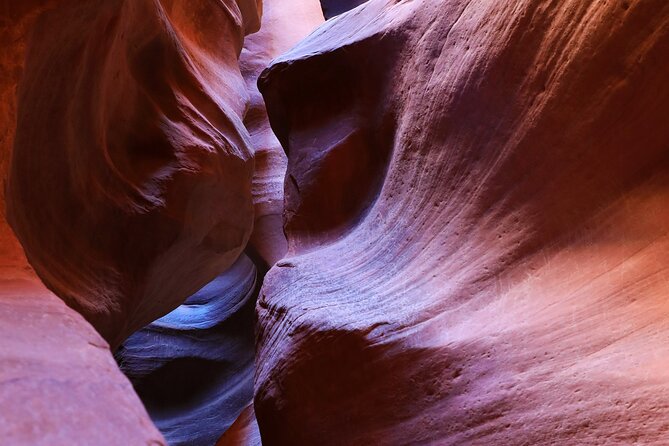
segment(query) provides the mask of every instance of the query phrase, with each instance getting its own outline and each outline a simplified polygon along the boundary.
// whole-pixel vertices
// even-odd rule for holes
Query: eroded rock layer
[[[669,87],[669,3],[662,1],[521,0],[516,2],[443,0],[375,0],[328,22],[292,51],[276,60],[260,81],[274,131],[288,154],[285,218],[290,253],[269,272],[258,302],[259,331],[255,409],[264,443],[302,445],[527,444],[665,444],[669,411],[669,304],[666,298],[669,233]]]
[[[251,191],[253,161],[248,134],[241,122],[249,99],[237,62],[245,34],[259,27],[259,3],[254,0],[194,1],[164,0],[62,1],[58,7],[43,14],[35,26],[19,91],[18,120],[7,199],[10,221],[33,267],[49,288],[86,317],[114,347],[132,332],[179,305],[186,298],[232,264],[244,248],[252,227],[253,213]]]
[[[252,400],[253,388],[254,333],[253,329],[257,274],[255,266],[246,256],[242,256],[231,268],[192,296],[175,310],[130,336],[116,353],[117,360],[147,408],[152,418],[171,446],[212,446]]]
[[[79,315],[43,286],[30,268],[21,248],[6,222],[4,188],[0,188],[0,438],[3,445],[19,446],[66,445],[78,446],[103,445],[125,446],[129,444],[165,445],[164,440],[149,418],[127,379],[117,368],[105,340]],[[16,87],[23,70],[23,62],[28,36],[36,18],[41,12],[56,5],[59,1],[40,0],[16,2],[3,2],[0,6],[0,40],[3,44],[0,65],[0,183],[5,184],[13,143],[16,120]]]
[[[282,147],[271,129],[263,99],[257,87],[257,81],[260,74],[274,58],[287,51],[324,21],[323,15],[317,0],[273,0],[264,2],[262,23],[260,31],[246,38],[240,59],[240,65],[250,96],[250,107],[243,121],[250,134],[255,158],[255,168],[253,180],[254,222],[254,230],[249,244],[267,269],[286,254],[287,245],[283,230],[283,203],[284,181],[287,159]]]

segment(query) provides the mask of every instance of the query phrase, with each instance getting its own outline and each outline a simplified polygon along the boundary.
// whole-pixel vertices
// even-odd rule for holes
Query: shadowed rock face
[[[669,127],[665,124],[669,106],[669,4],[662,0],[611,2],[527,0],[515,2],[438,0],[372,0],[363,7],[331,20],[273,64],[260,81],[273,129],[288,154],[285,224],[289,254],[269,272],[259,299],[255,411],[265,444],[481,444],[664,444],[669,413],[669,308],[666,297],[669,238]]]
[[[364,3],[369,0],[321,0],[322,8],[326,19],[329,19],[333,17],[343,13],[360,5]]]
[[[258,29],[258,3],[248,0],[214,2],[199,0],[194,2],[134,0],[86,1],[63,0],[58,7],[41,16],[35,27],[19,92],[18,122],[7,199],[9,219],[33,267],[48,287],[86,317],[114,347],[131,333],[170,310],[233,263],[243,249],[251,232],[253,216],[251,189],[253,161],[248,134],[241,122],[249,99],[237,62],[245,33]]]
[[[0,216],[0,258],[2,262],[0,270],[8,270],[17,271],[16,267],[27,268],[27,262],[21,246],[7,223],[5,216],[5,188],[14,141],[17,115],[17,87],[23,71],[26,48],[30,33],[36,18],[44,11],[55,6],[59,0],[43,0],[29,1],[20,2],[4,2],[0,7],[0,40],[4,52],[0,58],[0,179],[2,183],[0,190]]]
[[[164,440],[149,418],[127,379],[116,367],[108,345],[84,319],[43,286],[30,268],[21,248],[5,220],[4,186],[0,191],[0,436],[2,445],[70,445],[77,446],[100,445],[165,445]],[[0,183],[5,183],[13,143],[16,120],[16,87],[22,73],[27,39],[36,17],[43,11],[56,5],[58,1],[24,1],[20,2],[4,2],[0,7],[0,41],[2,45],[0,62]]]
[[[287,159],[283,149],[270,127],[264,101],[257,87],[257,81],[260,74],[272,60],[288,50],[322,23],[324,19],[317,0],[272,0],[264,2],[262,23],[260,31],[247,37],[240,58],[240,65],[250,96],[250,106],[243,122],[250,133],[255,159],[255,170],[253,180],[253,198],[255,210],[254,229],[249,245],[262,263],[265,270],[286,254],[287,244],[283,231],[282,215],[283,211],[284,181]]]
[[[235,422],[223,435],[216,444],[216,446],[261,446],[262,442],[256,418],[253,409],[253,405],[249,405],[240,415]]]
[[[178,308],[129,337],[117,352],[116,357],[123,371],[130,379],[154,421],[170,445],[211,446],[234,421],[239,414],[252,400],[254,345],[253,316],[257,291],[255,266],[247,257],[243,255],[234,266],[189,298]]]

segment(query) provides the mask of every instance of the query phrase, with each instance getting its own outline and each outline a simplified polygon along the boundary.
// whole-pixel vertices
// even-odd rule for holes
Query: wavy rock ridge
[[[134,331],[179,305],[182,301],[231,265],[241,252],[251,232],[253,215],[251,189],[253,162],[248,133],[241,122],[249,99],[238,65],[244,34],[259,28],[258,4],[247,0],[217,2],[141,1],[116,0],[83,2],[63,1],[40,17],[34,31],[19,92],[18,122],[7,200],[10,221],[33,266],[47,286],[88,319],[114,347]]]
[[[274,63],[260,81],[273,127],[288,155],[285,225],[290,251],[268,274],[258,303],[259,323],[255,408],[264,442],[274,444],[660,444],[666,439],[669,404],[666,285],[669,164],[668,89],[669,7],[665,1],[610,2],[528,0],[516,2],[425,0],[404,1],[372,0],[364,6],[335,18]]]
[[[127,379],[117,368],[106,342],[84,319],[43,286],[30,268],[19,243],[12,233],[5,219],[4,186],[0,192],[0,435],[5,445],[82,445],[104,444],[125,445],[130,444],[165,445],[164,440],[149,418]],[[16,88],[23,71],[23,58],[30,32],[37,15],[58,3],[51,1],[27,1],[15,3],[7,2],[0,5],[0,39],[3,43],[3,53],[0,59],[0,179],[5,182],[10,161],[16,123]]]
[[[326,22],[290,51],[286,51],[324,20],[317,1],[201,0],[34,0],[0,5],[0,38],[9,43],[0,59],[0,176],[11,170],[6,196],[9,220],[36,273],[55,294],[41,286],[0,214],[0,409],[0,436],[10,445],[166,444],[108,351],[125,341],[118,357],[169,444],[270,445],[464,445],[666,444],[669,427],[669,308],[666,297],[669,220],[669,58],[669,5],[666,1],[560,0],[371,0]],[[322,2],[328,17],[363,2]],[[255,371],[252,310],[258,283],[270,266],[256,305]]]
[[[130,336],[115,354],[122,370],[130,379],[156,425],[171,446],[185,445],[190,446],[214,444],[252,400],[253,388],[254,336],[253,327],[257,275],[255,265],[244,254],[231,268],[189,298],[175,310]]]

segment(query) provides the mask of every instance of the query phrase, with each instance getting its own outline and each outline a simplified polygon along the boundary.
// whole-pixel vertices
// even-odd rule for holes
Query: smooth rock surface
[[[257,81],[260,74],[274,58],[285,52],[306,36],[324,21],[318,0],[265,0],[260,31],[247,37],[240,58],[241,71],[245,79],[250,96],[250,107],[243,121],[250,134],[255,156],[255,170],[253,180],[253,198],[255,211],[254,228],[249,244],[267,269],[286,254],[287,244],[283,231],[283,202],[284,180],[287,162],[286,155],[270,127],[263,98],[257,88]]]
[[[249,98],[237,63],[245,34],[258,29],[260,0],[191,1],[109,0],[86,1],[62,0],[57,7],[43,14],[35,26],[19,91],[17,128],[7,198],[9,220],[27,254],[30,263],[48,287],[89,320],[113,348],[134,331],[178,306],[189,296],[230,266],[241,253],[251,233],[253,217],[251,190],[253,159],[248,134],[242,122]]]
[[[36,278],[19,280],[2,277],[0,281],[0,386],[0,437],[4,446],[79,446],[102,445],[116,446],[139,445],[163,446],[167,444],[153,424],[128,380],[119,370],[109,350],[109,346],[87,322],[42,285]]]
[[[371,0],[362,7],[331,20],[270,67],[260,80],[272,126],[288,155],[285,219],[290,253],[269,272],[258,302],[259,333],[254,406],[264,444],[318,445],[465,445],[666,444],[669,430],[669,304],[666,297],[669,259],[669,86],[669,4],[663,0],[625,1]]]
[[[0,195],[0,443],[9,446],[79,446],[102,445],[118,446],[137,445],[166,445],[161,435],[152,423],[126,377],[117,368],[107,344],[89,323],[43,286],[29,266],[22,249],[6,222],[4,190],[2,186]],[[0,185],[6,182],[16,122],[16,86],[21,76],[27,39],[36,17],[43,11],[57,3],[53,1],[24,1],[0,3],[0,40],[3,52],[0,56]]]
[[[189,298],[178,308],[130,336],[115,354],[122,370],[130,379],[152,418],[171,446],[212,446],[251,401],[253,393],[254,330],[253,332],[255,299],[258,290],[256,267],[244,254],[231,268]]]
[[[362,4],[368,0],[321,0],[322,7],[325,18],[329,19],[341,14]]]

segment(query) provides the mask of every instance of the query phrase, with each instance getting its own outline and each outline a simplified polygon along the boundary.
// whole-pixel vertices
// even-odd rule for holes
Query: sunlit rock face
[[[368,0],[321,0],[322,7],[324,15],[328,19],[343,13],[360,5],[366,2]]]
[[[131,333],[174,308],[233,263],[244,248],[252,229],[253,215],[251,189],[253,158],[248,135],[242,121],[249,97],[237,62],[245,34],[259,29],[259,5],[255,0],[195,1],[106,0],[86,1],[64,0],[37,20],[19,90],[17,128],[7,198],[9,219],[32,265],[47,286],[88,319],[114,348]]]
[[[6,222],[4,186],[0,194],[0,443],[13,446],[52,445],[165,445],[163,438],[151,421],[128,381],[116,366],[107,344],[89,323],[43,286],[29,266],[21,248]],[[16,88],[23,70],[23,63],[28,36],[39,13],[54,6],[58,1],[41,1],[4,2],[0,7],[0,41],[2,45],[0,56],[0,184],[5,184],[10,160],[16,122]]]
[[[212,446],[252,400],[254,345],[253,323],[257,278],[255,265],[243,255],[230,269],[189,298],[178,308],[129,337],[115,355],[121,368],[130,379],[156,425],[162,431],[169,445],[200,446]]]
[[[263,7],[263,17],[260,31],[247,37],[240,58],[240,65],[250,96],[250,106],[243,122],[250,133],[255,159],[255,170],[253,180],[253,198],[255,209],[254,230],[251,237],[250,246],[265,269],[284,256],[288,245],[283,232],[283,203],[284,181],[287,159],[282,147],[272,131],[268,119],[263,99],[257,87],[257,80],[260,74],[272,60],[288,50],[324,21],[318,0],[265,0]]]
[[[273,128],[288,155],[285,219],[290,253],[268,273],[257,307],[259,322],[255,409],[264,444],[305,445],[373,444],[378,445],[439,444],[458,445],[665,444],[669,411],[669,305],[666,298],[669,249],[669,126],[665,125],[669,108],[669,4],[663,0],[616,2],[524,0],[519,1],[375,0],[332,20],[275,62],[260,80]]]

